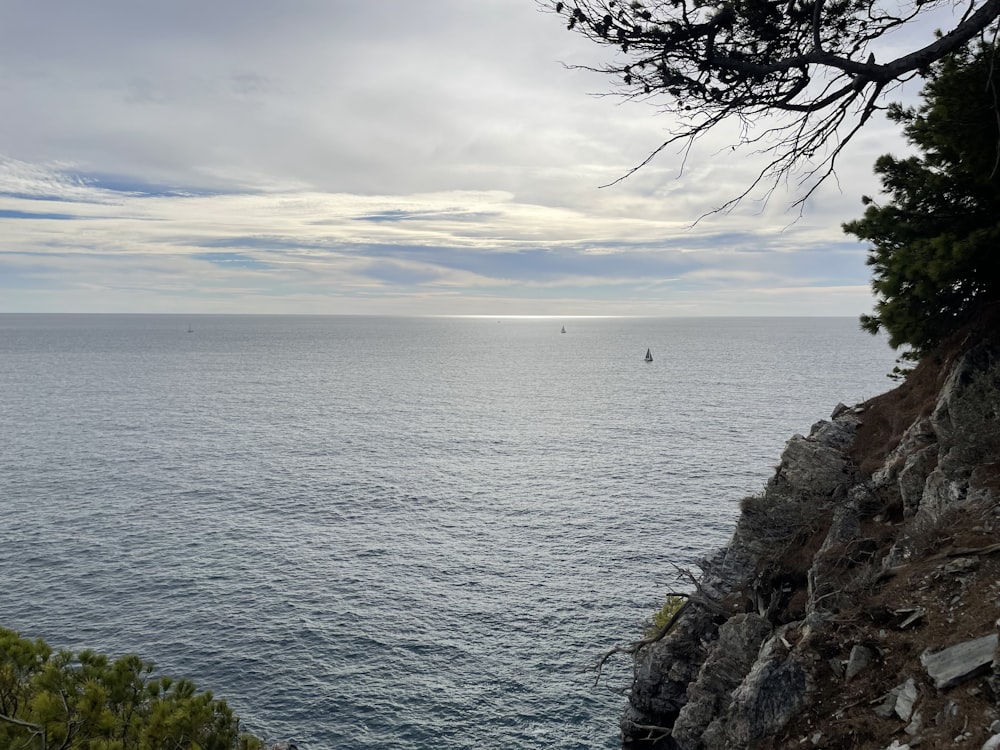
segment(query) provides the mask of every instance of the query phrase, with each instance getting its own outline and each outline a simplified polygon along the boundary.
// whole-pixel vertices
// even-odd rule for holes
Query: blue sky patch
[[[269,264],[260,261],[250,256],[239,253],[200,253],[192,256],[193,258],[205,261],[227,268],[251,268],[256,269],[269,267]]]
[[[128,176],[98,173],[83,173],[75,176],[80,183],[89,187],[117,193],[123,193],[135,196],[148,197],[209,196],[226,194],[221,191],[215,191],[155,183]]]
[[[327,250],[334,249],[330,244],[302,242],[293,238],[271,236],[236,236],[224,238],[206,239],[195,238],[179,240],[181,244],[185,244],[208,248],[234,248],[267,251],[296,250],[312,250],[316,249]],[[210,252],[205,255],[212,255]]]
[[[394,285],[413,286],[440,279],[442,274],[424,269],[414,269],[390,262],[377,262],[369,265],[363,272],[367,277]]]
[[[522,281],[598,276],[610,279],[626,277],[651,279],[678,275],[703,266],[694,254],[661,254],[637,252],[622,252],[611,254],[588,254],[577,248],[510,250],[486,250],[471,252],[465,248],[392,245],[372,245],[364,248],[364,256],[392,259],[409,260],[456,270],[466,271],[493,278]]]
[[[436,210],[408,211],[400,209],[394,209],[385,211],[353,217],[355,221],[381,222],[399,222],[426,219],[432,219],[440,221],[469,222],[488,220],[500,215],[496,212],[477,212]],[[325,223],[321,221],[316,223],[320,224]]]
[[[33,212],[8,209],[0,209],[0,219],[24,219],[47,220],[78,220],[80,217],[68,214],[47,212]]]

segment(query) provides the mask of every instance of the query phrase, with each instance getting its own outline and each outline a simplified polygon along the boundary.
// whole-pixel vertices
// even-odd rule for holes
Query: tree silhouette
[[[612,76],[616,92],[628,98],[650,98],[673,118],[668,138],[624,178],[644,166],[669,145],[689,142],[723,123],[735,121],[741,125],[738,145],[750,146],[768,154],[766,165],[748,189],[720,208],[727,209],[764,183],[772,186],[797,171],[807,191],[796,203],[802,203],[832,171],[844,147],[873,115],[886,88],[927,71],[932,64],[993,29],[1000,12],[1000,0],[890,0],[654,0],[627,2],[616,0],[539,0],[540,5],[563,16],[569,29],[614,50],[614,61],[602,67],[573,65]],[[894,50],[886,41],[899,41],[905,31],[906,39],[924,38],[907,51],[882,61],[876,57]],[[941,20],[946,13],[951,27],[936,35],[928,25]]]
[[[890,118],[903,124],[906,138],[921,154],[900,159],[887,154],[878,159],[874,168],[890,201],[881,206],[869,197],[863,218],[844,224],[845,231],[872,243],[867,262],[873,268],[872,287],[877,299],[874,313],[862,317],[862,326],[874,334],[884,328],[893,347],[913,346],[912,358],[917,358],[1000,299],[1000,82],[997,78],[998,51],[994,44],[983,44],[974,49],[954,53],[933,67],[923,92],[924,102],[918,108],[889,107]]]

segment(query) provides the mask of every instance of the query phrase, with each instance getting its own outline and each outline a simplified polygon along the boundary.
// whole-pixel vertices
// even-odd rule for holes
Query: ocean
[[[829,415],[838,402],[855,403],[888,390],[895,356],[883,340],[862,333],[852,318],[418,318],[315,316],[5,315],[0,316],[0,625],[58,647],[140,655],[166,674],[186,677],[230,703],[248,730],[270,741],[293,739],[301,750],[496,748],[506,750],[618,748],[618,721],[631,671],[626,659],[611,662],[597,685],[591,667],[604,651],[640,635],[644,622],[678,584],[675,575],[729,540],[742,496],[758,492],[776,466],[786,440]]]

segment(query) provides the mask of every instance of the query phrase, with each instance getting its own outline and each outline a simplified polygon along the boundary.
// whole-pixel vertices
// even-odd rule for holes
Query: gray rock
[[[883,697],[882,701],[874,710],[876,715],[884,719],[890,719],[895,713],[895,708],[896,700],[903,686],[899,685],[891,690]]]
[[[771,633],[772,628],[766,620],[755,613],[735,615],[720,627],[718,639],[710,655],[703,665],[696,681],[688,690],[688,701],[681,709],[673,728],[673,737],[681,747],[694,749],[713,746],[712,731],[708,731],[709,725],[726,711],[731,693],[740,683],[752,666],[762,643]]]
[[[835,507],[832,514],[830,529],[807,574],[807,612],[812,613],[836,612],[850,603],[843,581],[843,550],[860,537],[860,511],[850,495],[847,501]]]
[[[938,447],[933,444],[907,455],[898,477],[899,489],[906,517],[911,517],[916,514],[923,496],[928,477],[937,465]]]
[[[964,498],[972,473],[980,464],[992,462],[1000,449],[1000,344],[983,342],[966,352],[952,370],[943,387],[931,418],[939,437],[941,447],[939,465],[947,478],[962,490],[960,497]]]
[[[872,478],[873,485],[877,487],[894,487],[898,490],[898,475],[905,465],[908,457],[936,444],[937,440],[931,420],[925,417],[916,421],[905,431],[897,445],[885,460],[884,465],[875,472]]]
[[[747,676],[734,692],[725,724],[726,747],[749,747],[762,738],[772,736],[778,732],[800,711],[807,701],[808,682],[807,671],[796,651],[788,652],[782,641],[783,634],[781,629],[763,645],[756,662]]]
[[[811,439],[838,450],[844,451],[848,450],[856,432],[860,421],[857,415],[852,412],[842,412],[830,421],[822,420],[813,425],[809,435]]]
[[[1000,645],[994,654],[994,658],[991,667],[991,672],[987,680],[987,685],[993,698],[995,705],[1000,709]],[[1000,628],[1000,620],[995,624]],[[1000,729],[997,729],[998,733],[1000,733]]]
[[[797,625],[799,638],[793,638],[786,625],[769,634],[767,618],[756,614],[737,615],[720,626],[729,612],[701,613],[663,641],[638,653],[628,711],[622,722],[624,742],[640,736],[639,724],[672,727],[672,735],[662,745],[685,750],[714,750],[750,747],[780,731],[809,701],[810,676],[827,663],[806,646],[826,628],[852,575],[866,582],[843,556],[859,547],[861,520],[874,516],[892,521],[879,527],[876,537],[892,545],[882,564],[893,568],[923,556],[927,536],[955,507],[976,501],[993,508],[1000,500],[981,464],[992,462],[1000,451],[1000,346],[970,351],[950,373],[932,414],[911,424],[880,468],[865,482],[847,453],[865,410],[838,405],[829,420],[816,423],[807,438],[797,434],[787,444],[777,471],[762,494],[746,499],[730,544],[700,565],[699,587],[717,601],[736,604],[734,614],[748,596],[766,610],[775,581],[783,580],[778,564],[788,546],[829,523],[830,529],[821,551],[810,561],[796,559],[796,579],[807,571],[806,619]],[[1000,664],[996,634],[925,655],[920,659],[934,684],[943,690],[978,672],[991,670],[986,693],[1000,706]],[[925,723],[936,723],[920,702],[921,692],[931,689],[913,678],[891,690],[875,712],[909,732],[891,745],[896,750],[927,745],[919,739]],[[863,679],[878,651],[857,644],[846,660],[831,661],[831,669],[846,680]],[[944,564],[937,573],[964,576],[967,563],[961,560]],[[898,610],[899,628],[915,625],[922,613]],[[940,725],[952,720],[958,708],[948,700],[935,721]],[[895,518],[887,513],[902,505],[907,520],[895,530]],[[986,534],[1000,527],[1000,511],[994,519],[983,519]]]
[[[915,517],[918,522],[925,525],[932,525],[938,522],[942,515],[946,510],[963,502],[968,491],[968,483],[965,479],[950,477],[939,466],[928,475]]]
[[[840,489],[844,489],[854,476],[854,470],[849,458],[843,451],[822,440],[795,435],[787,442],[777,474],[769,484],[769,488],[777,489],[787,494],[818,499],[829,499]]]
[[[958,644],[934,653],[924,652],[921,656],[921,662],[930,678],[938,689],[947,689],[967,679],[990,669],[998,646],[998,635],[995,633]]]
[[[851,680],[869,666],[875,655],[873,650],[862,645],[854,645],[851,650],[845,670],[844,679],[849,682]]]
[[[902,721],[907,722],[911,719],[913,712],[914,705],[919,696],[915,680],[911,677],[899,688],[894,705],[894,712]]]
[[[647,731],[638,727],[645,725],[672,727],[680,711],[687,701],[687,687],[694,682],[715,638],[717,627],[712,614],[692,602],[667,637],[641,650],[635,657],[635,675],[627,709],[620,722],[623,738],[627,739],[645,736]]]
[[[938,569],[941,573],[948,575],[958,575],[971,572],[979,568],[980,562],[978,558],[960,557],[951,560],[939,566]]]
[[[878,515],[885,507],[885,501],[881,494],[875,491],[874,485],[870,482],[866,482],[861,484],[857,484],[851,487],[848,491],[848,501],[854,505],[862,516],[869,517]]]
[[[832,658],[827,661],[827,663],[833,673],[839,678],[844,678],[845,674],[845,662],[838,658]]]
[[[909,561],[913,552],[913,545],[911,540],[904,536],[894,543],[886,556],[882,559],[881,564],[884,569],[891,569],[903,565]]]
[[[960,443],[963,435],[967,430],[967,426],[957,417],[964,411],[962,402],[965,398],[971,384],[984,373],[989,373],[1000,368],[1000,355],[995,344],[988,342],[982,342],[965,353],[953,368],[940,392],[937,405],[931,418],[935,431],[943,442],[950,444]]]
[[[937,435],[932,420],[927,417],[923,417],[918,419],[907,428],[892,455],[893,460],[916,453],[937,442]]]

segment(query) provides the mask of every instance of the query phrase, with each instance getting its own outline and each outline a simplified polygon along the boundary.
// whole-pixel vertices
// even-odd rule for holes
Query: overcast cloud
[[[0,124],[0,311],[636,315],[794,314],[857,315],[871,308],[864,247],[841,233],[839,224],[860,214],[860,195],[877,191],[870,167],[878,154],[898,143],[894,127],[875,122],[842,160],[839,177],[818,191],[799,218],[791,193],[776,192],[766,205],[749,201],[730,214],[697,218],[742,191],[757,173],[753,155],[721,151],[724,141],[702,143],[681,172],[681,155],[667,152],[632,178],[603,189],[658,146],[668,125],[651,106],[592,95],[607,90],[608,80],[560,64],[597,62],[603,53],[528,0],[219,1],[43,3],[0,1],[0,84],[5,108]]]

